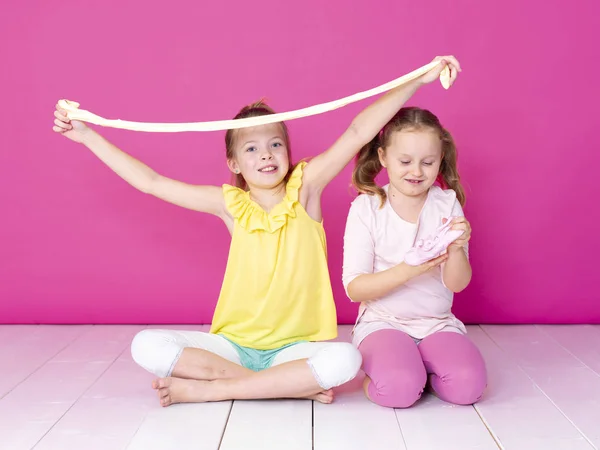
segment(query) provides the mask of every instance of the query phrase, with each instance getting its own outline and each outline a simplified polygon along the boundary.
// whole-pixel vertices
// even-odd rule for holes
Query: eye
[[[252,146],[249,147],[245,150],[248,152],[252,152],[256,150],[256,147]]]
[[[434,164],[431,162],[424,162],[423,164],[427,166],[431,166]]]
[[[283,146],[281,145],[284,145],[280,142],[276,142],[271,145],[276,148]]]
[[[400,160],[401,164],[406,165],[410,164],[410,161],[401,161]]]

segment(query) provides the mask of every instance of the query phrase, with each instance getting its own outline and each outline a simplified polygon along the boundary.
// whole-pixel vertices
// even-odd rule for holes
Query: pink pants
[[[367,390],[369,398],[377,404],[385,407],[404,408],[411,406],[420,398],[427,382],[428,374],[431,386],[439,398],[450,403],[466,405],[477,402],[482,396],[487,383],[487,375],[484,361],[477,347],[464,335],[453,332],[439,332],[426,337],[417,345],[409,335],[400,331],[387,329],[377,331],[369,335],[361,342],[359,349],[363,357],[363,370],[371,380]]]

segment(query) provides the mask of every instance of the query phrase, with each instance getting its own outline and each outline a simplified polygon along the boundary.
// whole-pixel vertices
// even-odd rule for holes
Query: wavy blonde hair
[[[260,116],[275,114],[275,111],[265,103],[264,98],[258,101],[243,107],[233,119],[241,119]],[[235,158],[235,140],[238,130],[228,129],[225,135],[226,156],[228,160]],[[288,130],[284,122],[277,123],[282,127],[289,161],[289,168],[285,178],[286,183],[293,170],[293,166],[291,160],[291,149]],[[248,189],[247,183],[242,174],[233,174],[232,184],[244,190]]]
[[[382,169],[378,153],[380,147],[384,149],[389,145],[393,133],[405,130],[434,130],[438,135],[442,145],[442,159],[437,180],[443,188],[454,190],[461,205],[464,206],[466,199],[457,168],[457,150],[453,139],[449,132],[442,126],[438,118],[430,111],[416,107],[406,107],[401,109],[384,127],[377,136],[360,150],[352,176],[352,183],[360,194],[379,195],[382,207],[386,200],[386,195],[384,190],[376,184],[375,179]]]

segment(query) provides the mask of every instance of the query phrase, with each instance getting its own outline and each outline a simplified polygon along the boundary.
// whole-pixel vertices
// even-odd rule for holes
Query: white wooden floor
[[[219,403],[175,405],[162,409],[149,385],[153,377],[134,364],[129,353],[129,345],[134,334],[146,326],[46,326],[0,325],[0,449],[70,450],[117,449],[143,450],[164,449],[281,450],[450,449],[600,449],[600,325],[556,326],[471,326],[468,333],[482,351],[489,369],[489,386],[483,400],[474,407],[451,406],[428,394],[414,407],[404,410],[383,409],[368,402],[360,390],[362,376],[336,391],[336,401],[329,406],[302,400],[226,402]],[[348,339],[349,328],[341,327],[340,339]],[[201,330],[204,326],[168,327]]]

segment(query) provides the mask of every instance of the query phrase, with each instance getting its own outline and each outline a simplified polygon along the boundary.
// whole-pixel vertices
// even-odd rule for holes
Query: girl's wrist
[[[461,251],[463,250],[463,246],[452,245],[448,247],[447,251],[449,255],[457,254]]]
[[[86,129],[81,131],[81,143],[86,146],[89,147],[99,136],[98,134],[94,132],[95,131],[88,127]]]

